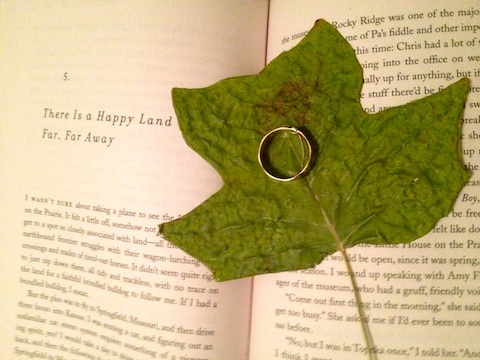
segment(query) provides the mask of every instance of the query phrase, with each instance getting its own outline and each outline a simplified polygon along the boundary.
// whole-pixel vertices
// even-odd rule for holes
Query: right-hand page
[[[460,194],[449,216],[440,220],[430,233],[411,244],[376,247],[360,246],[347,250],[355,275],[375,347],[372,351],[378,359],[449,359],[480,358],[480,202],[480,5],[479,1],[305,1],[271,0],[267,62],[283,51],[291,49],[305,36],[317,19],[324,19],[333,24],[351,44],[363,69],[362,105],[367,113],[376,113],[387,107],[397,106],[436,93],[465,76],[471,79],[471,88],[463,115],[462,134],[462,149],[464,165],[473,175]],[[314,269],[257,276],[254,283],[253,320],[250,359],[364,359],[368,356],[352,288],[343,259],[337,253],[330,256]]]

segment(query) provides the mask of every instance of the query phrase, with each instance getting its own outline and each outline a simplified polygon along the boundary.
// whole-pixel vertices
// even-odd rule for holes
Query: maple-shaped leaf
[[[320,263],[325,256],[360,243],[379,244],[410,242],[429,232],[438,220],[450,212],[454,202],[469,176],[462,163],[460,145],[461,119],[470,81],[464,79],[429,97],[374,114],[365,113],[360,102],[360,93],[363,82],[362,71],[352,48],[333,26],[324,21],[318,21],[306,37],[292,50],[284,52],[264,68],[258,75],[229,78],[203,89],[173,89],[172,96],[180,127],[187,144],[204,157],[221,175],[224,182],[222,189],[182,218],[159,226],[159,231],[162,236],[209,267],[218,281],[271,272],[276,272],[310,267]],[[257,159],[260,143],[266,134],[279,127],[296,127],[306,134],[313,148],[313,162],[304,176],[290,182],[278,181],[267,176]],[[267,155],[276,169],[288,175],[297,172],[306,147],[293,132],[279,132]]]

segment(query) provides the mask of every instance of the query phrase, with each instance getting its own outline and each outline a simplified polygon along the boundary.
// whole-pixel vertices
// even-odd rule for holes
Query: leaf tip
[[[449,86],[452,90],[458,94],[460,94],[458,98],[462,98],[463,95],[463,100],[461,100],[465,103],[466,102],[466,98],[468,94],[470,91],[471,85],[471,81],[470,79],[465,77],[461,79]]]
[[[460,78],[459,82],[465,84],[466,86],[470,86],[471,82],[470,78],[465,77],[461,79]]]
[[[316,26],[320,26],[324,23],[326,23],[326,20],[324,19],[317,19],[314,24],[314,28]]]
[[[174,87],[173,89],[172,87],[171,94],[173,100],[174,100],[180,96],[182,89],[180,88]]]
[[[164,238],[165,225],[168,223],[160,223],[162,224],[158,224],[158,230],[156,236],[160,236],[160,237]]]

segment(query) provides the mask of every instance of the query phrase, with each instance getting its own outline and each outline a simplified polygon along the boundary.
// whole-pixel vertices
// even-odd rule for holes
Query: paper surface
[[[357,281],[379,359],[424,358],[463,358],[479,352],[475,340],[480,335],[478,299],[480,280],[478,255],[480,239],[478,230],[480,157],[478,143],[480,137],[478,49],[478,3],[474,1],[422,3],[398,2],[393,6],[389,2],[309,1],[298,2],[274,1],[270,9],[268,61],[280,52],[295,46],[316,19],[322,18],[337,26],[343,36],[350,41],[364,70],[364,82],[362,104],[367,112],[378,112],[386,107],[400,105],[438,91],[462,77],[469,77],[473,83],[464,114],[462,144],[465,166],[473,175],[460,195],[449,217],[442,219],[431,233],[412,244],[393,247],[358,247],[347,250]],[[366,359],[367,355],[353,295],[344,262],[337,253],[315,269],[255,277],[251,359],[282,358]]]
[[[10,2],[1,4],[1,67],[2,115],[1,130],[2,164],[2,303],[0,333],[1,353],[8,358],[40,357],[67,358],[167,358],[244,358],[247,351],[250,309],[251,279],[218,285],[204,266],[156,236],[157,225],[165,219],[178,217],[217,190],[221,184],[219,177],[203,160],[185,145],[175,119],[170,92],[173,86],[204,87],[220,78],[259,71],[263,67],[267,14],[266,2],[146,2],[130,3],[38,2],[26,5]]]

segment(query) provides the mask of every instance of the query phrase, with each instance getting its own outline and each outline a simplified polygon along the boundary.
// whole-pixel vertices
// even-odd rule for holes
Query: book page
[[[480,317],[480,170],[480,26],[480,10],[478,1],[383,2],[359,1],[279,1],[273,0],[269,28],[268,60],[295,46],[320,17],[336,26],[352,45],[364,72],[362,104],[367,112],[373,113],[435,93],[463,77],[471,78],[471,89],[463,116],[462,147],[465,168],[472,172],[472,177],[460,194],[449,216],[440,220],[429,234],[410,244],[378,247],[360,246],[347,250],[356,278],[375,346],[373,350],[378,359],[459,359],[479,357]],[[342,257],[337,252],[313,269],[259,276],[254,279],[254,302],[251,359],[366,359],[368,355],[350,282]]]
[[[251,279],[221,283],[213,282],[211,272],[197,261],[157,236],[158,224],[180,217],[220,189],[222,182],[218,173],[184,143],[171,102],[171,87],[205,87],[225,77],[255,73],[264,67],[268,2],[248,1],[218,1],[22,2],[4,2],[0,5],[1,147],[1,245],[2,299],[0,333],[1,356],[10,359],[245,359],[247,351],[250,310]]]

